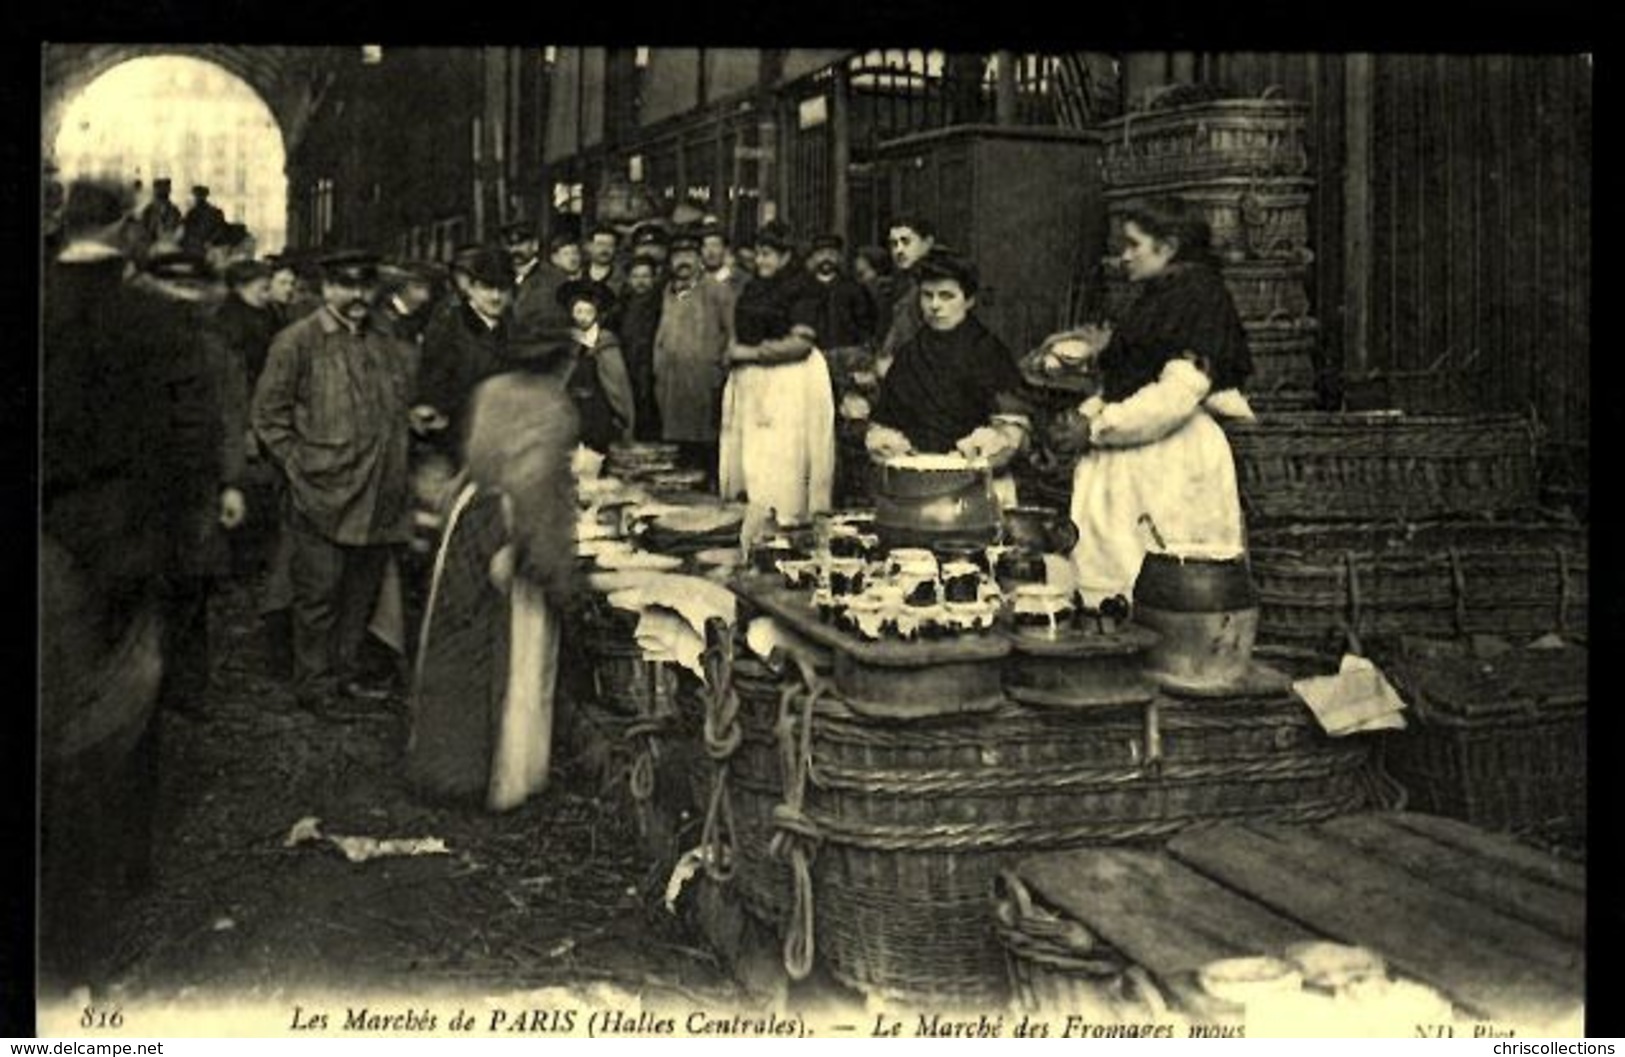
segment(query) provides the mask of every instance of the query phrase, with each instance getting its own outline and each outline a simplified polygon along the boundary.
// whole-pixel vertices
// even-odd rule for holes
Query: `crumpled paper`
[[[337,847],[351,863],[359,863],[378,858],[451,854],[442,838],[389,838],[383,839],[361,836],[324,835],[321,831],[319,818],[307,816],[295,823],[283,842],[283,847],[294,847],[302,844],[325,840]]]
[[[1343,657],[1337,675],[1301,679],[1292,684],[1293,691],[1310,709],[1324,730],[1331,736],[1406,728],[1402,713],[1406,704],[1380,670],[1369,659],[1351,654]]]

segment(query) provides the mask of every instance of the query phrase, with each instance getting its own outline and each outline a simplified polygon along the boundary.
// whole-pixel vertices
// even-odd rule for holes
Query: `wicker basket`
[[[1225,818],[1313,819],[1359,808],[1366,796],[1365,747],[1324,738],[1305,709],[1290,697],[1191,702],[1159,698],[1151,722],[1142,708],[1103,709],[1088,715],[1008,707],[993,715],[888,728],[856,721],[836,707],[815,718],[806,811],[822,837],[814,871],[816,947],[835,978],[871,994],[903,1001],[982,1003],[1004,1001],[1009,987],[1002,944],[987,909],[994,878],[1014,857],[1040,849],[1163,839],[1194,822]]]
[[[1575,636],[1585,634],[1588,606],[1588,553],[1583,529],[1531,522],[1467,523],[1447,522],[1421,525],[1327,524],[1255,530],[1250,541],[1252,576],[1260,598],[1259,642],[1337,654],[1344,648],[1350,630],[1365,647],[1401,636],[1448,638],[1481,633],[1525,640],[1553,631]]]
[[[787,864],[769,853],[769,843],[773,835],[773,810],[783,799],[783,776],[774,726],[785,681],[773,677],[764,669],[748,670],[736,663],[733,683],[740,700],[743,741],[731,760],[729,786],[733,801],[735,830],[733,882],[747,911],[779,933],[785,929],[792,902],[792,881]]]
[[[1224,264],[1220,271],[1242,321],[1267,321],[1284,318],[1296,320],[1310,315],[1311,307],[1307,291],[1308,265],[1301,261],[1246,261]]]
[[[1316,354],[1318,338],[1318,323],[1310,316],[1292,320],[1274,320],[1246,325],[1246,332],[1254,370],[1247,386],[1249,394],[1268,395],[1283,392],[1314,394],[1317,386]]]
[[[645,660],[636,642],[637,615],[614,609],[601,601],[582,610],[581,646],[592,668],[592,683],[595,699],[608,711],[629,716],[675,714],[679,676],[677,668],[667,663]]]
[[[1213,250],[1224,260],[1287,260],[1301,263],[1307,259],[1310,236],[1308,210],[1313,181],[1306,177],[1262,179],[1235,177],[1197,182],[1115,190],[1106,194],[1111,242],[1114,246],[1121,237],[1121,217],[1130,202],[1138,197],[1173,196],[1199,207],[1211,229]]]
[[[1305,413],[1261,417],[1258,421],[1226,423],[1236,461],[1244,506],[1250,519],[1333,520],[1373,521],[1502,514],[1533,510],[1536,504],[1535,443],[1530,424],[1516,416],[1428,417],[1381,414]]]
[[[1103,177],[1108,188],[1166,184],[1223,177],[1298,176],[1308,171],[1307,106],[1299,102],[1271,99],[1231,99],[1126,116],[1104,124]]]
[[[1411,729],[1386,735],[1382,747],[1388,772],[1409,791],[1412,809],[1455,817],[1484,828],[1585,837],[1587,782],[1586,700],[1583,652],[1522,650],[1493,660],[1498,678],[1487,677],[1480,660],[1401,660],[1385,669],[1412,705],[1415,724]],[[1447,700],[1453,691],[1478,705],[1477,714],[1463,714],[1459,702]]]

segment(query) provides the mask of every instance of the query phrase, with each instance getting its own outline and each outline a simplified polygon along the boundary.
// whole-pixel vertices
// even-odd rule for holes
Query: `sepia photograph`
[[[1582,52],[947,50],[891,33],[877,48],[50,42],[40,48],[37,1036],[49,1038],[1582,1038],[1586,1029],[1593,56]]]

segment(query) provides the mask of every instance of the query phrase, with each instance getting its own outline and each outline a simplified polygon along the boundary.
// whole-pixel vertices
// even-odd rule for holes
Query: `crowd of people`
[[[745,502],[748,522],[804,522],[844,501],[838,426],[857,426],[869,459],[953,451],[993,465],[1005,503],[1017,501],[1008,468],[1039,445],[1075,459],[1076,568],[1086,599],[1128,592],[1146,549],[1146,521],[1185,541],[1240,542],[1234,471],[1215,417],[1250,414],[1238,390],[1250,368],[1241,323],[1206,255],[1206,224],[1177,202],[1153,202],[1128,214],[1124,268],[1147,292],[1116,328],[1075,332],[1099,370],[1099,393],[1059,416],[1041,415],[1021,360],[974,313],[980,275],[920,217],[890,222],[887,251],[868,246],[849,258],[839,235],[800,237],[781,221],[763,223],[749,247],[734,247],[716,222],[561,230],[544,243],[531,223],[508,223],[495,243],[458,247],[447,267],[339,251],[311,260],[255,257],[252,234],[222,218],[201,187],[184,217],[157,180],[151,204],[133,213],[126,189],[85,181],[68,190],[46,268],[43,472],[45,864],[65,886],[106,896],[141,877],[150,818],[157,705],[208,720],[210,590],[226,575],[252,577],[271,655],[296,706],[332,722],[406,693],[414,716],[405,772],[424,793],[510,809],[545,786],[561,612],[571,590],[574,452],[636,441],[665,441],[725,499]],[[877,383],[873,401],[837,399],[854,362]]]

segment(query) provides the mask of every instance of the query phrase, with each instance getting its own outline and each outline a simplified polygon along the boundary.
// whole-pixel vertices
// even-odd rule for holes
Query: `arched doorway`
[[[190,203],[189,188],[199,184],[210,188],[210,198],[231,220],[248,226],[262,254],[281,250],[286,242],[287,202],[286,151],[281,128],[267,103],[250,84],[216,63],[184,55],[149,55],[123,61],[102,73],[66,101],[51,153],[64,183],[82,175],[114,176],[140,184],[148,196],[154,179],[166,177],[172,181],[174,201],[184,210]]]

